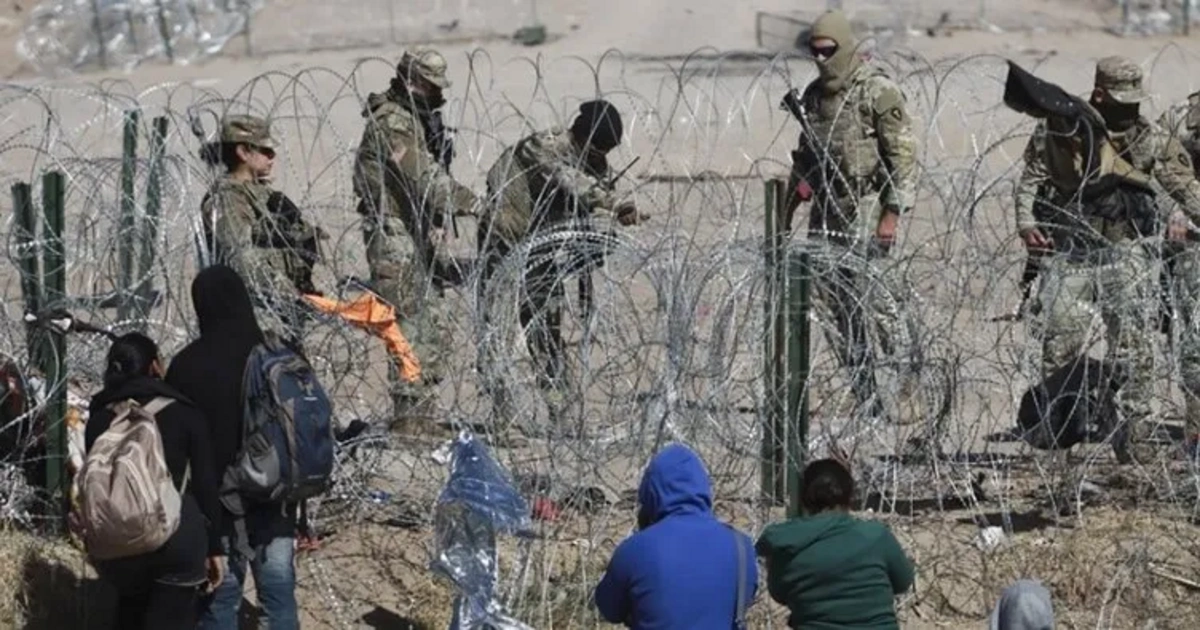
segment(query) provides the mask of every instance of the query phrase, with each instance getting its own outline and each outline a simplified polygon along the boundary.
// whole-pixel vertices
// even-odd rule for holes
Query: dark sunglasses
[[[810,45],[809,49],[812,55],[817,58],[831,58],[838,50],[838,45],[834,44],[835,45],[817,46]]]
[[[274,149],[246,143],[245,146],[252,151],[259,153],[271,159],[275,158],[276,153]]]

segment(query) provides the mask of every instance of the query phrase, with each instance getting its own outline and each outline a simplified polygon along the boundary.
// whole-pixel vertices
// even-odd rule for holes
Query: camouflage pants
[[[1174,325],[1179,329],[1177,355],[1179,364],[1185,401],[1185,434],[1189,439],[1200,434],[1200,245],[1190,243],[1174,255],[1175,271],[1172,281],[1175,297],[1175,307],[1177,319]]]
[[[1155,329],[1151,322],[1157,311],[1157,276],[1153,259],[1140,242],[1125,241],[1108,249],[1095,260],[1079,261],[1056,255],[1043,259],[1043,279],[1033,307],[1042,317],[1042,354],[1041,367],[1043,378],[1080,357],[1095,307],[1099,309],[1104,325],[1108,359],[1126,378],[1114,397],[1119,426],[1112,428],[1113,447],[1119,461],[1147,461],[1152,455],[1146,441],[1152,410]]]
[[[565,346],[562,335],[562,309],[565,293],[560,275],[552,260],[545,260],[537,253],[532,253],[531,258],[537,259],[524,270],[521,282],[518,312],[519,324],[525,333],[526,347],[534,366],[536,383],[549,405],[552,418],[556,415],[563,401],[563,387],[566,376],[566,361]],[[481,357],[480,373],[484,376],[484,386],[489,392],[497,419],[503,423],[511,422],[515,417],[512,394],[497,360],[488,353]],[[487,292],[494,289],[492,282],[495,272],[513,249],[510,245],[482,234],[479,241],[488,245],[480,251],[482,270],[479,286],[479,304],[485,305]],[[483,314],[484,326],[493,325],[493,314],[485,308]]]
[[[397,365],[389,362],[389,381],[396,414],[435,395],[431,388],[443,379],[446,361],[451,348],[451,334],[442,289],[434,284],[432,275],[417,257],[416,249],[402,221],[391,216],[379,220],[367,213],[363,219],[363,233],[372,284],[381,297],[394,306],[399,324],[421,364],[422,378],[420,383],[410,384],[400,379]]]
[[[809,239],[827,241],[836,246],[832,251],[833,260],[815,260],[814,265],[819,281],[814,284],[817,294],[828,306],[832,313],[834,330],[826,332],[826,338],[842,366],[849,372],[851,390],[857,403],[856,418],[884,418],[886,413],[879,395],[876,373],[879,354],[891,354],[888,331],[892,328],[889,313],[879,307],[872,294],[882,287],[873,286],[867,267],[871,261],[885,258],[888,253],[875,245],[874,234],[881,212],[878,195],[871,194],[862,196],[853,210],[849,199],[825,200],[815,207],[809,218]],[[882,347],[872,347],[872,328]]]

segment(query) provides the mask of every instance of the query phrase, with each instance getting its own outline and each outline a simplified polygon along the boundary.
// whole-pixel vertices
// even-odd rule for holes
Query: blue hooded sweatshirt
[[[743,574],[745,607],[749,606],[755,594],[758,579],[753,544],[748,536],[719,522],[712,513],[711,484],[703,465],[695,453],[683,445],[668,445],[653,458],[643,476],[638,493],[640,530],[618,546],[595,593],[596,606],[604,619],[611,623],[622,623],[635,630],[729,630],[735,627],[738,571],[737,545],[742,545],[745,556]]]

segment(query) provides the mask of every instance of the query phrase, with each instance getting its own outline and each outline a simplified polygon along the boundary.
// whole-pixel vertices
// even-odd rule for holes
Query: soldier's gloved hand
[[[631,226],[645,221],[650,218],[648,214],[638,212],[633,201],[627,201],[619,204],[615,210],[616,215],[619,223],[624,226]]]

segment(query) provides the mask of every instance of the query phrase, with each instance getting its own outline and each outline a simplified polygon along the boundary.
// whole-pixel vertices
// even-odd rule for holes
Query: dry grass
[[[972,628],[982,623],[1002,588],[1022,576],[1040,579],[1051,589],[1062,628],[1200,628],[1200,613],[1193,588],[1160,574],[1200,581],[1200,561],[1195,527],[1184,519],[1166,515],[1163,506],[1129,510],[1109,506],[1092,508],[1073,521],[1054,522],[1030,503],[1011,506],[1015,534],[999,548],[985,553],[974,546],[978,519],[995,520],[999,515],[965,510],[886,518],[918,567],[916,589],[899,600],[899,612],[904,628]],[[525,558],[516,539],[503,539],[500,550],[501,584],[512,613],[535,628],[593,628],[602,625],[587,601],[614,547],[629,528],[618,513],[587,518],[578,516],[544,527]],[[351,624],[371,620],[386,611],[395,625],[374,625],[389,628],[447,628],[453,593],[446,583],[427,572],[431,532],[370,527],[336,537],[312,559],[339,577],[344,609],[365,611],[341,617]],[[759,594],[750,615],[751,627],[786,627],[787,611],[767,597],[764,572],[760,571]],[[311,612],[304,627],[336,627],[310,571],[304,571],[303,600]],[[524,578],[517,583],[522,561],[526,562]],[[718,505],[718,514],[735,513]],[[346,573],[350,565],[362,572]]]
[[[886,519],[918,567],[916,588],[898,602],[904,628],[961,628],[981,624],[1000,591],[1013,580],[1029,576],[1044,581],[1053,594],[1062,628],[1200,628],[1200,609],[1195,605],[1196,587],[1187,581],[1200,581],[1200,550],[1195,526],[1158,505],[1129,510],[1111,506],[1092,508],[1070,523],[1044,518],[1034,505],[1011,506],[1015,534],[998,549],[983,552],[974,545],[978,519],[995,520],[999,514],[948,511]],[[448,584],[428,571],[432,542],[429,528],[410,530],[376,524],[359,524],[331,536],[319,551],[303,555],[298,559],[299,594],[304,628],[446,628],[449,624],[454,593]],[[502,591],[516,616],[537,628],[592,628],[602,625],[587,601],[614,547],[629,528],[619,513],[587,517],[577,516],[544,526],[525,558],[516,539],[503,539],[500,551]],[[63,542],[50,542],[20,531],[0,531],[0,580],[17,586],[0,599],[0,628],[107,628],[112,594],[99,582],[78,550]],[[765,575],[761,573],[759,594],[750,615],[751,627],[786,627],[786,611],[766,596]],[[526,562],[524,578],[516,583],[522,559]],[[718,514],[738,513],[719,504]],[[253,603],[253,589],[247,589],[247,601]]]
[[[66,542],[51,541],[9,528],[0,529],[0,578],[6,586],[0,601],[0,627],[32,630],[69,628],[73,630],[107,628],[113,612],[113,593],[98,579],[81,552]]]

